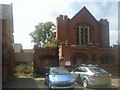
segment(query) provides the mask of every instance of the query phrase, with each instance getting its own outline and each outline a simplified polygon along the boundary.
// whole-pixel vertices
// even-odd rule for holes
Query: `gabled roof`
[[[97,21],[94,16],[90,13],[86,7],[84,6],[78,13],[71,18],[71,20],[72,20],[80,14],[81,14],[85,11],[88,15],[89,13],[90,18],[91,17],[96,21]]]

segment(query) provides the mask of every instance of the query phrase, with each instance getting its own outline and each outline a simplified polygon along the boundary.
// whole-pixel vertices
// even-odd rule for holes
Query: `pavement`
[[[16,78],[13,78],[6,83],[4,83],[2,88],[48,88],[44,83],[44,78],[39,78],[25,77],[20,77]],[[111,80],[112,84],[109,88],[120,88],[119,86],[120,82],[120,78],[115,78],[117,79],[113,79]],[[83,87],[75,82],[74,86],[75,84],[75,88],[83,88]],[[95,90],[93,89],[87,89],[90,90]]]
[[[112,81],[111,81],[113,86],[115,86],[120,87],[120,78],[115,78],[117,79],[112,79]]]

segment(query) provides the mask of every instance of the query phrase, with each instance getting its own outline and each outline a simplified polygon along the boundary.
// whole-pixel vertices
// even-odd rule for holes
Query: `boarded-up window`
[[[114,56],[108,54],[106,55],[102,55],[101,58],[101,64],[104,65],[113,65],[114,63]]]
[[[87,56],[85,55],[79,54],[77,54],[73,56],[73,65],[80,66],[82,64],[87,64],[88,63],[87,60]]]

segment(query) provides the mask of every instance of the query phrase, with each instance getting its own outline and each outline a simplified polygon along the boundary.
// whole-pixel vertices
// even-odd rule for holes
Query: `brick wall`
[[[14,52],[12,44],[14,43],[13,28],[13,18],[12,9],[12,5],[8,5],[2,4],[4,5],[0,4],[0,7],[2,7],[2,9],[0,9],[0,14],[2,11],[2,16],[0,16],[0,24],[2,29],[1,28],[0,30],[2,30],[2,40],[1,39],[2,45],[2,77],[3,75],[2,81],[5,82],[11,77],[14,75],[15,69],[14,54]]]
[[[56,21],[57,21],[56,24],[57,24],[56,27],[56,36],[57,40],[59,40],[63,42],[67,41],[68,39],[68,43],[72,45],[75,45],[76,43],[76,27],[81,24],[85,24],[90,26],[92,29],[92,37],[93,43],[94,45],[99,44],[100,47],[102,48],[109,47],[109,23],[106,19],[102,19],[98,21],[94,18],[92,14],[84,7],[83,9],[82,9],[72,18],[71,19],[69,18],[65,15],[66,16],[61,15],[58,17]]]
[[[77,67],[73,65],[74,57],[76,57],[80,55],[88,57],[86,59],[86,62],[87,60],[86,64],[93,64],[98,65],[109,72],[113,74],[118,74],[118,68],[119,64],[118,59],[118,48],[99,48],[95,47],[89,48],[79,48],[78,46],[74,46],[70,45],[69,46],[61,45],[60,49],[59,47],[59,52],[61,52],[61,54],[63,58],[64,59],[59,60],[60,66],[61,66],[69,67],[69,71],[70,70],[75,67]],[[112,65],[103,65],[101,61],[101,57],[104,55],[106,55],[106,54],[114,57],[113,61],[114,60]],[[95,63],[93,60],[92,56],[93,54],[96,55]],[[71,65],[66,66],[68,65],[66,65],[66,61],[70,61]],[[62,49],[62,53],[61,51]]]
[[[18,52],[20,53],[15,53],[15,62],[18,63],[26,62],[33,61],[33,52]]]
[[[58,54],[57,56],[58,53],[57,48],[45,48],[35,47],[34,50],[33,61],[34,59],[34,69],[35,71],[40,73],[43,74],[45,73],[48,67],[55,66],[59,66],[58,59]]]

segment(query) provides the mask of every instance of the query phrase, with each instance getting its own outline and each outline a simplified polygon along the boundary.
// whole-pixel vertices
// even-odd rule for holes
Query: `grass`
[[[15,76],[18,77],[22,76],[29,77],[33,77],[34,76],[33,73],[33,62],[28,62],[24,64],[20,64],[16,66],[16,71]]]

